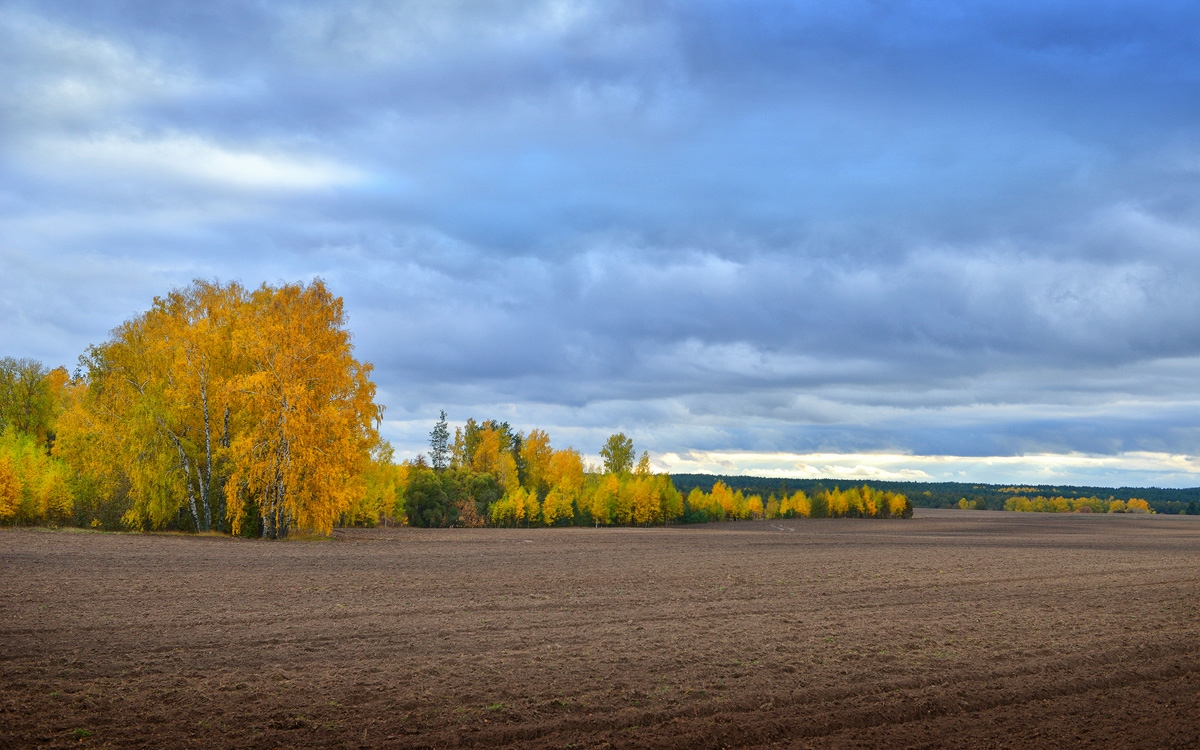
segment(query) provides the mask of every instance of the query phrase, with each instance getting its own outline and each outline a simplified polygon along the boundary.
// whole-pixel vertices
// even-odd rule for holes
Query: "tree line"
[[[355,511],[355,522],[367,524],[396,522],[417,526],[582,526],[645,525],[770,518],[825,517],[911,517],[912,506],[902,494],[864,487],[824,490],[810,496],[801,491],[778,498],[744,493],[718,481],[708,493],[694,486],[685,498],[668,475],[653,473],[648,453],[637,454],[631,439],[620,432],[609,437],[599,452],[603,465],[589,467],[575,448],[555,449],[547,432],[535,429],[526,434],[514,431],[506,421],[469,419],[451,433],[444,410],[430,435],[430,452],[398,465],[379,465],[378,470],[391,473],[373,484],[390,488],[395,499],[389,509],[387,492],[372,496],[372,503]]]
[[[555,448],[545,430],[516,431],[506,421],[469,419],[451,431],[444,410],[430,435],[430,452],[400,463],[378,430],[382,414],[370,376],[373,366],[355,359],[342,305],[320,279],[305,283],[254,288],[200,280],[152,301],[151,308],[116,327],[105,342],[88,347],[74,373],[29,359],[0,359],[0,524],[71,524],[96,528],[143,530],[169,529],[277,538],[296,532],[328,534],[338,525],[488,526],[641,525],[765,518],[911,515],[905,496],[866,487],[763,496],[716,483],[708,492],[693,486],[685,498],[668,475],[653,473],[647,452],[639,454],[623,432],[610,436],[600,450],[601,466],[588,465],[574,447]]]
[[[1102,499],[1096,496],[1081,498],[1070,498],[1061,496],[1051,497],[1038,496],[1034,497],[1016,496],[1008,499],[1005,504],[1005,509],[1010,511],[1064,513],[1078,512],[1089,513],[1134,513],[1151,514],[1155,513],[1146,500],[1141,498],[1119,499],[1111,496],[1107,499]],[[960,508],[968,509],[972,506],[965,499],[960,502]]]
[[[545,430],[515,431],[507,421],[469,419],[451,433],[444,410],[430,435],[430,452],[398,464],[389,460],[376,462],[367,473],[370,491],[347,511],[346,523],[370,525],[395,523],[426,527],[480,526],[641,525],[675,522],[683,515],[684,502],[667,475],[652,472],[648,452],[637,456],[631,439],[620,433],[612,435],[601,449],[602,466],[589,466],[574,447],[555,448]]]
[[[1200,487],[1184,488],[1137,487],[1106,487],[1059,485],[1012,485],[971,482],[928,482],[881,480],[865,480],[865,484],[876,489],[904,494],[916,508],[955,508],[964,500],[971,508],[998,511],[1004,510],[1008,500],[1015,496],[1038,497],[1064,497],[1070,499],[1097,497],[1123,500],[1142,499],[1158,514],[1200,514]],[[680,473],[671,475],[676,485],[685,496],[692,487],[698,486],[708,492],[717,480],[748,494],[787,494],[796,489],[801,489],[811,495],[832,489],[835,483],[827,479],[790,478],[784,481],[779,478],[741,476],[722,476]]]

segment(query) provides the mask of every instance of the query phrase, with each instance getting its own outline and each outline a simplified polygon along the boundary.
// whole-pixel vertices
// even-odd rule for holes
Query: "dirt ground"
[[[344,530],[332,541],[265,542],[223,538],[0,529],[0,747],[688,747],[1200,747],[1200,517],[1054,515],[920,510],[914,520],[806,520],[645,529]]]

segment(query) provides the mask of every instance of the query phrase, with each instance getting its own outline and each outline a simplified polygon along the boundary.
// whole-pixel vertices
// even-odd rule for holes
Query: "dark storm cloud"
[[[862,451],[1011,455],[1027,452],[1197,452],[1194,377],[1200,369],[1200,125],[1200,11],[1189,3],[982,3],[953,7],[921,3],[545,3],[6,3],[0,7],[0,271],[5,279],[0,339],[5,352],[65,362],[166,288],[200,276],[256,282],[325,277],[346,299],[360,354],[374,362],[401,449],[413,448],[439,407],[479,417],[494,415],[594,442],[606,431],[629,429],[651,450]]]

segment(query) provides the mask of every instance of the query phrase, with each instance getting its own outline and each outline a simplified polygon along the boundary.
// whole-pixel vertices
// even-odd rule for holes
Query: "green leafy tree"
[[[48,450],[53,443],[55,423],[64,405],[69,376],[64,368],[48,370],[38,361],[27,358],[18,359],[7,357],[0,359],[0,433],[9,428],[31,436]]]
[[[413,473],[404,492],[404,509],[410,526],[433,527],[448,527],[454,525],[458,517],[458,511],[454,504],[450,486],[454,481],[426,467],[414,467]]]
[[[610,436],[600,452],[604,465],[605,473],[612,474],[627,474],[632,470],[634,459],[634,449],[632,440],[622,433],[618,433]]]
[[[491,473],[473,473],[466,484],[468,494],[475,506],[477,514],[484,519],[488,516],[490,507],[504,496],[504,488]]]

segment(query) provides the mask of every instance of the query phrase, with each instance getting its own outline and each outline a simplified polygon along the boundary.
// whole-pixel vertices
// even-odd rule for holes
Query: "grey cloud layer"
[[[1047,450],[1198,452],[1195,375],[1200,367],[1200,149],[1197,138],[1198,10],[1186,3],[984,3],[956,9],[905,3],[123,3],[0,4],[0,275],[0,349],[65,362],[165,289],[199,276],[260,282],[324,276],[346,299],[361,354],[375,362],[401,447],[411,447],[436,408],[553,427],[586,440],[625,427],[651,450],[890,450],[978,455]]]

